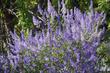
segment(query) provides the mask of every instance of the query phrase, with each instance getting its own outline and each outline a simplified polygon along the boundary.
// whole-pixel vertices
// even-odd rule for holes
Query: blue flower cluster
[[[98,71],[97,65],[99,59],[98,59],[96,50],[100,43],[105,31],[105,29],[104,27],[100,29],[99,28],[100,25],[104,25],[103,24],[105,21],[105,15],[103,12],[101,13],[94,11],[92,2],[91,0],[90,11],[82,13],[79,9],[76,8],[72,9],[67,9],[63,0],[62,0],[61,4],[58,0],[58,11],[55,10],[50,1],[51,0],[48,0],[48,5],[47,9],[42,10],[38,5],[38,11],[42,16],[43,17],[39,17],[33,16],[33,22],[35,26],[43,25],[47,25],[49,27],[46,29],[42,29],[42,31],[40,32],[34,32],[37,34],[34,36],[32,36],[32,32],[31,30],[27,37],[26,38],[22,30],[20,38],[16,33],[17,32],[11,33],[10,33],[13,39],[13,44],[10,44],[9,42],[10,49],[8,52],[8,58],[10,66],[11,66],[10,71],[10,72],[29,73],[27,72],[34,73],[80,73],[97,73]],[[0,68],[1,68],[5,67],[1,64]]]

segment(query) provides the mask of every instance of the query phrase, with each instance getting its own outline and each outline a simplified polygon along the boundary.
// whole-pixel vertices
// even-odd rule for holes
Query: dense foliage
[[[42,25],[42,30],[38,32],[37,33],[36,31],[34,36],[31,30],[26,39],[26,37],[22,31],[20,37],[15,33],[17,32],[11,33],[13,32],[10,33],[13,39],[13,43],[9,43],[10,47],[10,50],[8,50],[8,54],[7,58],[9,62],[8,63],[6,62],[8,65],[8,67],[5,67],[4,64],[1,65],[2,69],[1,71],[12,72],[27,72],[50,73],[69,73],[73,72],[78,73],[95,73],[100,71],[100,67],[98,67],[98,62],[100,58],[98,57],[97,52],[97,48],[100,44],[102,39],[105,32],[105,28],[99,28],[99,26],[104,25],[105,19],[105,14],[103,13],[99,13],[95,11],[94,12],[92,0],[91,2],[90,9],[90,10],[88,13],[84,12],[82,13],[79,9],[75,8],[70,10],[65,7],[65,5],[64,0],[60,3],[60,1],[58,5],[59,10],[57,12],[52,6],[50,0],[48,0],[47,9],[42,10],[38,5],[38,11],[42,16],[40,21],[39,18],[35,16],[33,16],[33,21],[35,26],[38,27],[40,26],[38,25]],[[45,27],[47,24],[47,29],[44,29],[44,25]],[[9,68],[10,69],[5,69],[5,68]]]
[[[3,3],[0,7],[1,7],[2,5],[3,9],[0,9],[0,15],[2,18],[1,23],[4,23],[4,25],[0,26],[0,28],[5,27],[4,32],[6,32],[5,35],[9,35],[7,37],[11,34],[11,37],[6,44],[7,48],[5,48],[6,53],[2,55],[1,53],[0,58],[0,72],[3,73],[20,73],[18,72],[25,73],[56,73],[99,73],[103,65],[106,64],[105,66],[109,66],[110,64],[110,55],[109,57],[110,52],[109,39],[110,41],[109,35],[110,31],[109,30],[109,1],[105,0],[98,0],[89,2],[89,0],[84,0],[83,2],[79,0],[61,0],[63,1],[55,0],[21,0],[11,1],[5,0],[3,1],[1,0],[0,3],[4,2]],[[10,33],[7,31],[11,31]],[[2,20],[5,19],[6,21]],[[15,31],[13,30],[16,29]]]

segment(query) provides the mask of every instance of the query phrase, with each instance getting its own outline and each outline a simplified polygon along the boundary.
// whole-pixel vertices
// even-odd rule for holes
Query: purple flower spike
[[[34,25],[38,25],[39,24],[39,20],[34,16],[33,17],[33,21]]]

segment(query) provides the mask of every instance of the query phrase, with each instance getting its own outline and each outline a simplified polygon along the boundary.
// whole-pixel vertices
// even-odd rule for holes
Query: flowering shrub
[[[10,44],[9,42],[10,49],[8,52],[8,57],[10,64],[11,67],[10,72],[14,72],[31,73],[74,73],[95,73],[99,71],[97,67],[98,62],[99,58],[97,57],[97,53],[96,51],[103,37],[105,30],[105,28],[99,29],[99,25],[103,25],[105,18],[105,14],[103,13],[99,13],[93,10],[93,4],[91,0],[90,10],[91,11],[82,13],[79,9],[75,8],[70,10],[65,7],[64,0],[60,3],[59,1],[58,6],[58,11],[55,10],[52,6],[50,0],[48,0],[48,5],[47,9],[43,10],[38,6],[38,11],[42,16],[43,17],[33,16],[33,21],[37,28],[40,25],[46,25],[49,27],[46,29],[42,29],[42,31],[40,32],[36,32],[36,36],[32,36],[32,32],[31,30],[27,38],[21,30],[21,34],[20,38],[16,33],[17,32],[11,33],[11,35],[13,39],[13,44]]]

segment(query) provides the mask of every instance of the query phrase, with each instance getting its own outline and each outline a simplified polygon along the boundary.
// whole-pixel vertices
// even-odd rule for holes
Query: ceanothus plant
[[[31,30],[27,38],[21,30],[21,34],[20,38],[16,33],[17,32],[11,33],[11,35],[13,39],[13,44],[8,44],[10,45],[10,49],[8,52],[8,58],[12,67],[13,71],[20,72],[30,72],[37,73],[35,72],[46,73],[94,73],[98,72],[97,64],[98,62],[97,51],[96,53],[97,48],[101,42],[101,40],[103,37],[105,30],[105,28],[99,29],[100,24],[101,25],[105,25],[103,24],[105,21],[105,15],[103,12],[101,13],[94,11],[93,6],[92,0],[91,0],[90,11],[88,12],[84,12],[82,13],[79,9],[75,8],[70,10],[65,7],[65,5],[64,0],[60,3],[59,1],[58,6],[58,11],[55,10],[50,1],[51,0],[48,0],[48,5],[47,9],[42,10],[38,5],[38,12],[43,16],[41,17],[37,16],[33,16],[33,23],[37,26],[35,27],[39,27],[39,25],[42,25],[42,27],[45,25],[49,26],[46,28],[48,29],[42,29],[42,31],[40,32],[35,31],[36,35],[34,36],[32,36],[32,32]]]

